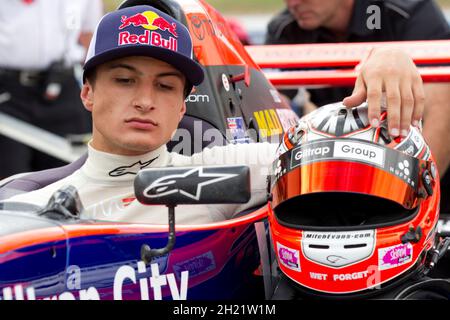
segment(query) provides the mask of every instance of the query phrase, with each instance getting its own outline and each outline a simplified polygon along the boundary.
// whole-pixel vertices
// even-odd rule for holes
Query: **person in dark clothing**
[[[381,1],[377,0],[331,0],[327,1],[313,0],[285,0],[288,7],[270,21],[266,38],[266,44],[296,44],[319,43],[360,42],[394,41],[450,39],[450,28],[443,14],[434,1],[428,0],[416,0],[412,1],[394,0]],[[351,87],[310,90],[311,100],[317,105],[322,105],[340,100],[352,93]]]
[[[383,1],[377,0],[285,0],[286,8],[272,19],[269,23],[265,44],[291,44],[394,41],[450,39],[450,27],[439,7],[434,0],[387,0]],[[450,137],[448,133],[450,128],[450,84],[426,84],[425,89],[425,106],[423,133],[431,148],[436,159],[441,176],[442,192],[441,212],[450,212],[450,194],[446,191],[450,189],[450,173],[445,174],[450,163]],[[315,105],[320,106],[333,102],[340,101],[352,93],[352,87],[335,87],[308,90],[310,99]],[[409,103],[410,93],[403,91],[402,84],[398,83],[398,92],[392,94],[386,93],[388,100],[405,103]],[[282,92],[292,99],[298,92],[290,90]]]

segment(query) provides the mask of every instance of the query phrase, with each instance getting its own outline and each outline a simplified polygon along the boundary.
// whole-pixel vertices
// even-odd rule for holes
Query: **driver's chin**
[[[129,156],[133,156],[142,155],[148,153],[157,149],[161,146],[160,145],[138,144],[134,143],[136,144],[130,144],[122,145],[121,148],[120,154],[122,155]]]
[[[153,137],[147,134],[147,135],[136,137],[137,136],[132,137],[128,137],[125,139],[120,139],[122,140],[120,144],[121,154],[126,155],[139,155],[147,153],[155,150],[168,142],[162,139]]]

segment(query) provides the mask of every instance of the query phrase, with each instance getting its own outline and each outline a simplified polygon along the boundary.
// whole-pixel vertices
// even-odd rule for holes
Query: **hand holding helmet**
[[[410,124],[417,126],[423,114],[425,95],[422,80],[416,67],[413,61],[409,55],[399,50],[383,48],[375,48],[371,52],[360,64],[359,73],[354,90],[352,95],[343,101],[347,107],[354,107],[366,100],[366,97],[369,104],[369,119],[372,126],[377,127],[381,121],[380,116],[382,112],[381,107],[382,94],[385,94],[387,99],[389,132],[393,137],[401,136],[406,138]]]

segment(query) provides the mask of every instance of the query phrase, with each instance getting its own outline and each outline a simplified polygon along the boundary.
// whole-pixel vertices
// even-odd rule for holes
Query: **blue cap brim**
[[[193,60],[190,59],[183,55],[171,50],[159,47],[149,46],[131,46],[127,47],[125,46],[120,48],[116,48],[101,53],[90,59],[84,66],[83,80],[86,71],[109,61],[130,56],[148,56],[165,62],[171,65],[184,74],[189,83],[196,86],[202,83],[204,79],[204,72],[202,66]]]

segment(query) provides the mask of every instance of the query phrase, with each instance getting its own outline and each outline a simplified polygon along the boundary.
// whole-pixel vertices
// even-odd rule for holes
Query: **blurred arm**
[[[86,51],[86,53],[89,47],[90,41],[92,37],[93,33],[91,32],[82,32],[81,34],[80,32],[79,40],[78,40],[81,45],[85,48]]]
[[[80,35],[78,40],[81,45],[85,48],[87,52],[93,33],[97,24],[100,20],[104,13],[103,4],[101,0],[92,0],[88,1],[84,11],[82,23]]]

